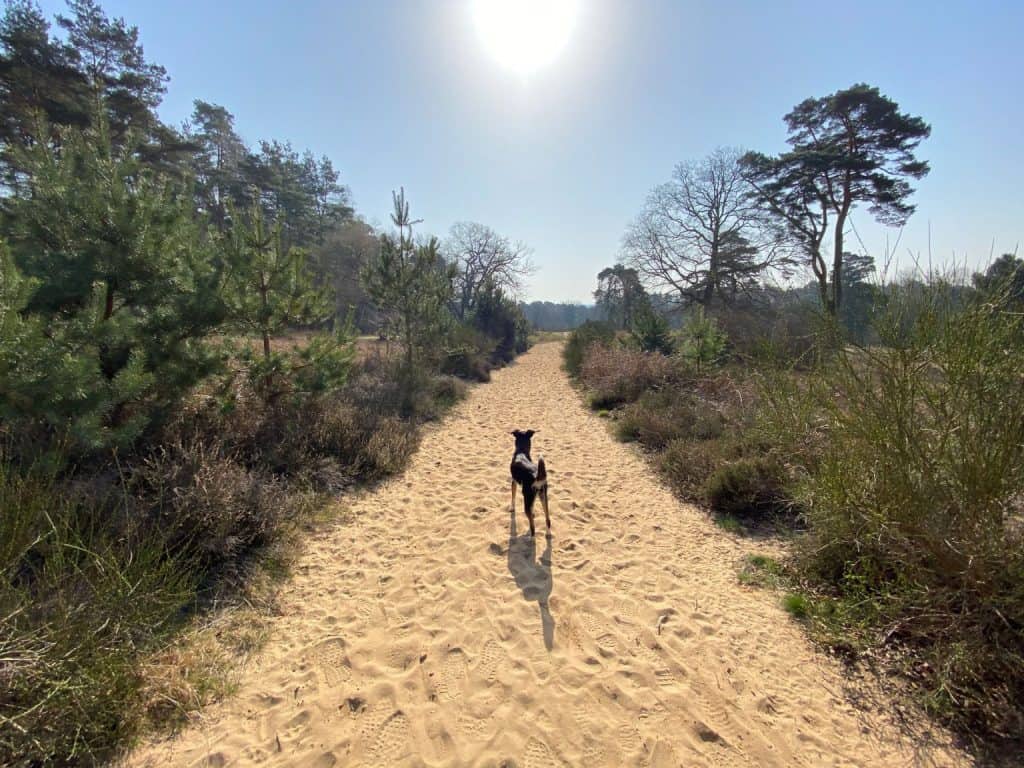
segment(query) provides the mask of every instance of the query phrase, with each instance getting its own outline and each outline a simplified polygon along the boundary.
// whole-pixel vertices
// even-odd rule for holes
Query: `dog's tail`
[[[538,456],[537,469],[537,474],[533,487],[538,489],[546,485],[547,479],[547,475],[545,462],[543,456]]]

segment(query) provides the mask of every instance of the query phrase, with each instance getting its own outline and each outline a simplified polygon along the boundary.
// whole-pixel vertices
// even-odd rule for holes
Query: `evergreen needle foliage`
[[[143,165],[133,153],[113,147],[102,118],[94,129],[62,131],[60,150],[45,141],[32,144],[22,155],[22,165],[30,174],[20,194],[8,200],[5,222],[12,258],[4,258],[3,346],[0,352],[0,385],[8,418],[32,420],[70,441],[72,449],[90,451],[131,445],[148,426],[163,419],[193,385],[215,369],[216,360],[203,340],[224,318],[219,289],[221,275],[208,240],[195,224],[190,197],[183,188]]]
[[[445,265],[441,257],[437,239],[432,237],[418,244],[413,238],[413,227],[420,222],[411,218],[409,206],[403,189],[393,195],[394,208],[391,218],[397,233],[381,235],[378,252],[369,260],[361,275],[365,289],[387,316],[402,342],[407,373],[414,369],[418,356],[424,356],[437,351],[442,334],[451,323],[451,315],[448,308],[453,296],[454,269]]]

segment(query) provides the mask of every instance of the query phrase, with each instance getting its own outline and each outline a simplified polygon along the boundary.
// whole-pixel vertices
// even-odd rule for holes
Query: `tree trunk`
[[[261,306],[263,310],[263,317],[267,317],[268,297],[268,288],[264,277],[261,273],[259,290],[261,299]],[[265,360],[268,360],[270,356],[270,342],[269,329],[267,328],[266,321],[264,321],[261,328],[263,341],[263,347]]]
[[[103,319],[105,321],[109,320],[113,314],[114,304],[114,289],[112,281],[108,281],[106,285],[105,303]]]
[[[842,274],[843,252],[843,228],[848,214],[847,210],[841,210],[837,218],[834,239],[834,252],[832,270],[832,292],[830,312],[833,316],[837,315],[842,300]]]

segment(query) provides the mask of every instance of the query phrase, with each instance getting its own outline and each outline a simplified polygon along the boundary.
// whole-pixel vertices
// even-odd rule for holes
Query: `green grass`
[[[714,515],[715,524],[721,529],[729,533],[738,535],[743,533],[744,529],[743,526],[738,519],[730,515]]]
[[[784,596],[782,600],[782,606],[790,615],[799,620],[806,620],[811,614],[811,602],[807,597],[801,594],[791,593]]]
[[[739,582],[745,585],[766,588],[778,588],[783,581],[783,568],[774,558],[764,555],[747,555],[743,566],[738,575]]]

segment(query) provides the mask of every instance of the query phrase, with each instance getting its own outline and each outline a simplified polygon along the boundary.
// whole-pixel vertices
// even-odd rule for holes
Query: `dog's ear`
[[[524,432],[527,436],[532,438],[532,436],[538,432],[540,431],[531,429]]]
[[[519,437],[521,433],[519,429],[514,429],[510,434],[515,437]]]

